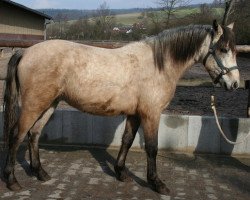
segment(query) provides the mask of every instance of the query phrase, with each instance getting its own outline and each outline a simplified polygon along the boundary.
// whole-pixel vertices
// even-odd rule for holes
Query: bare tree
[[[105,2],[101,4],[98,9],[97,9],[95,18],[94,18],[96,26],[97,35],[102,38],[108,39],[110,38],[112,29],[115,23],[115,15],[112,15],[107,3]]]
[[[146,15],[150,22],[152,23],[150,31],[150,35],[156,34],[160,32],[162,27],[161,28],[162,21],[161,17],[159,13],[154,11],[155,10],[151,10],[147,11]]]
[[[68,20],[68,16],[66,14],[62,14],[60,11],[55,17],[54,20],[57,22],[59,31],[58,34],[58,36],[57,37],[62,39],[63,37],[64,32],[65,34],[65,28]]]
[[[233,12],[233,7],[235,3],[235,0],[226,0],[225,3],[225,10],[222,23],[224,25],[228,24],[227,23],[228,18]]]
[[[250,18],[250,11],[249,13],[250,7],[250,0],[236,0],[234,5],[233,6],[233,13],[230,15],[229,15],[227,24],[233,22],[235,22],[234,30],[237,44],[242,44],[247,45],[245,44],[250,44],[250,22],[249,24]]]
[[[200,7],[200,11],[201,15],[203,15],[207,17],[207,16],[211,15],[212,11],[210,7],[206,4],[201,4]]]
[[[191,1],[189,0],[157,0],[157,4],[161,6],[163,9],[163,10],[166,14],[166,25],[169,26],[170,19],[172,15],[176,12],[177,8],[181,6],[185,6]]]

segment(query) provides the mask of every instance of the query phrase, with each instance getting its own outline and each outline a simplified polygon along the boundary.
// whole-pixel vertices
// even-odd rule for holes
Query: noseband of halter
[[[216,52],[217,43],[213,44],[212,42],[213,40],[214,30],[212,30],[212,34],[211,32],[212,37],[208,53],[206,55],[203,61],[203,65],[205,66],[207,59],[210,55],[212,55],[217,64],[221,71],[219,75],[215,78],[214,83],[215,84],[219,83],[220,80],[222,76],[227,74],[231,71],[239,69],[238,66],[234,66],[229,68],[225,67],[218,56],[216,55],[215,50]]]

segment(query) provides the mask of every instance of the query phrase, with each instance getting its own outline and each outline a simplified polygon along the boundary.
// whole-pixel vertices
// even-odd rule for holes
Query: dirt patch
[[[233,92],[226,91],[222,88],[204,87],[177,87],[177,89],[174,97],[168,108],[163,112],[166,113],[176,114],[197,115],[213,115],[211,108],[211,95],[215,95],[216,99],[216,104],[219,116],[234,117],[247,117],[248,90],[243,89],[239,89]],[[209,76],[202,65],[199,64],[192,67],[184,74],[183,79],[200,79],[204,78],[205,79],[209,78]],[[241,57],[236,60],[240,69],[241,79],[246,80],[250,80],[250,58],[241,58]]]
[[[213,115],[211,107],[211,95],[215,95],[216,99],[216,105],[219,116],[234,117],[247,117],[247,108],[248,94],[247,90],[241,89],[236,90],[238,91],[232,92],[225,91],[221,88],[214,89],[210,87],[177,87],[176,93],[173,99],[168,107],[164,112],[165,113],[173,114],[196,115]]]

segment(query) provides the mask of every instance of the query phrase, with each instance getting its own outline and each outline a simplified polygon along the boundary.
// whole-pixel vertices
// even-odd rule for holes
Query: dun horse
[[[17,150],[28,133],[31,159],[30,166],[39,180],[45,181],[50,178],[41,165],[39,156],[38,141],[42,129],[49,119],[60,100],[64,100],[74,107],[84,112],[100,115],[117,115],[122,114],[127,115],[126,126],[122,140],[122,144],[114,167],[118,180],[125,181],[129,179],[128,175],[125,169],[125,160],[139,126],[142,125],[145,141],[145,146],[147,157],[147,179],[152,189],[164,195],[170,191],[157,175],[156,162],[158,139],[158,128],[161,111],[167,107],[174,94],[178,80],[186,69],[198,62],[203,62],[206,69],[215,83],[219,83],[228,90],[238,89],[239,81],[239,73],[236,62],[236,54],[233,30],[233,25],[221,26],[214,21],[213,26],[207,25],[192,25],[164,31],[158,35],[141,41],[132,43],[117,49],[105,49],[59,40],[46,41],[35,45],[22,52],[15,53],[9,61],[4,100],[4,116],[5,120],[4,127],[5,137],[9,147],[4,175],[6,179],[7,187],[12,190],[17,190],[21,188],[14,174],[14,168]],[[16,111],[18,106],[18,99],[20,99],[20,115]]]

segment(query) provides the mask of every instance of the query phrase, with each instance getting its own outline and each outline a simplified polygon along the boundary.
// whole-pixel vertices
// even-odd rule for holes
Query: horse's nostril
[[[237,81],[233,83],[231,87],[233,88],[231,89],[235,89],[234,90],[238,88],[239,86],[238,82]]]

